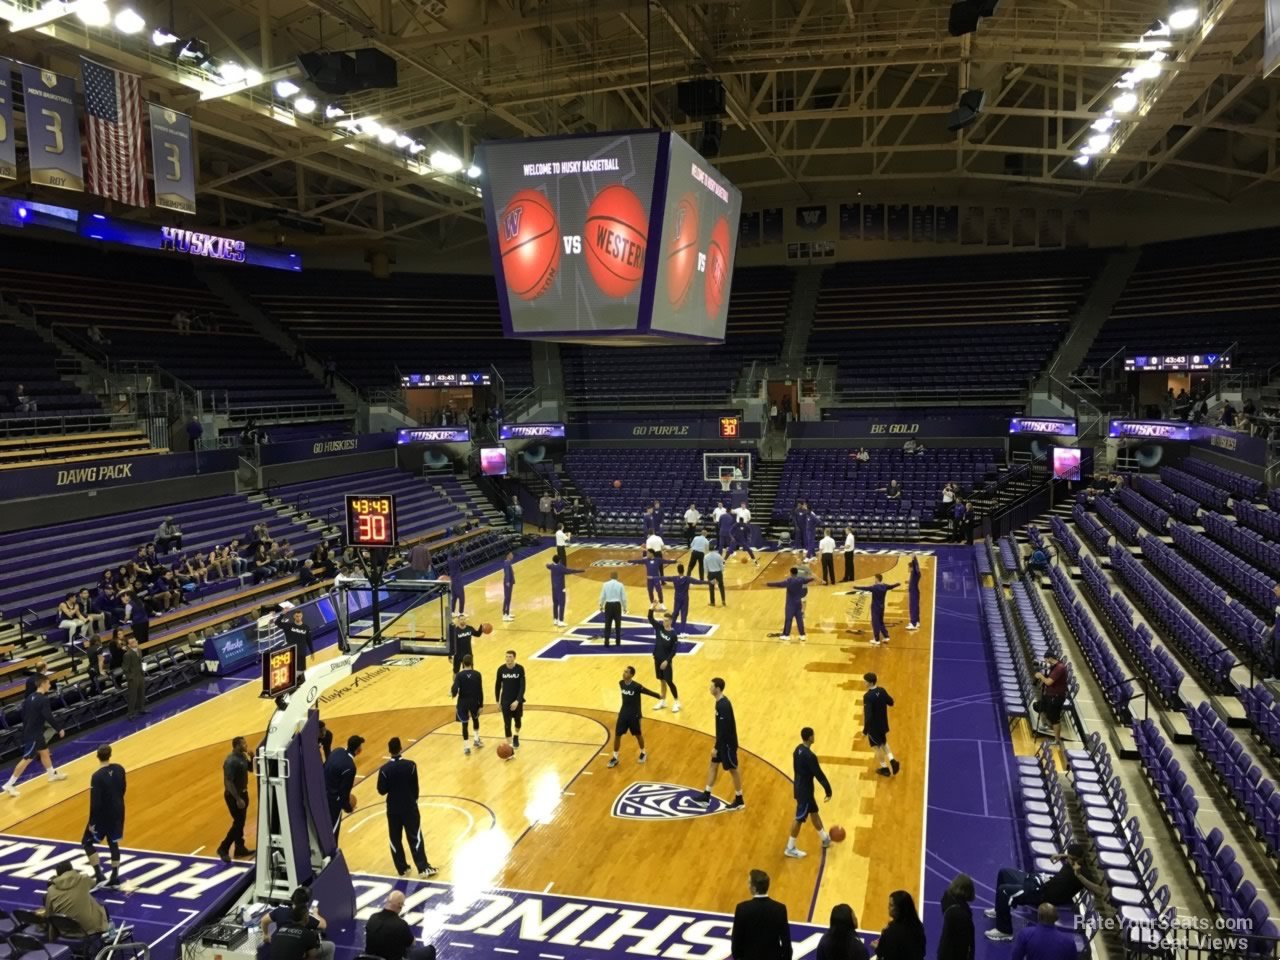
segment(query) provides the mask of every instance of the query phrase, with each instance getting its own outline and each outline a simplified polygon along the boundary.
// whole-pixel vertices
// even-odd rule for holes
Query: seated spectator
[[[209,571],[202,554],[196,553],[187,558],[180,558],[182,574],[198,585],[207,582]]]
[[[92,630],[95,634],[105,629],[107,616],[105,612],[95,607],[94,599],[87,588],[82,588],[77,595],[77,604],[83,616],[89,623]]]
[[[191,319],[188,313],[184,310],[177,310],[170,321],[179,334],[184,336],[189,334],[191,326]]]
[[[328,547],[324,543],[319,543],[313,549],[310,556],[313,572],[320,577],[330,577],[334,575],[336,570],[336,565],[330,554]]]
[[[918,456],[923,455],[926,451],[926,447],[923,441],[916,440],[915,454]]]
[[[168,515],[159,526],[154,537],[154,543],[159,553],[166,553],[176,548],[180,550],[182,546],[182,534],[179,526],[175,521],[174,517]]]
[[[405,900],[403,891],[395,890],[389,895],[384,907],[367,918],[365,932],[366,938],[365,953],[386,960],[435,960],[436,948],[430,945],[422,946],[416,945],[413,933],[407,922],[400,916]]]
[[[14,394],[15,407],[15,411],[19,413],[33,413],[38,411],[38,406],[36,401],[27,394],[23,384],[17,384]]]
[[[203,435],[203,427],[198,417],[192,416],[186,426],[186,432],[188,436],[191,450],[196,450]]]
[[[79,607],[76,593],[68,593],[57,609],[59,628],[68,630],[68,641],[74,641],[79,638],[87,638],[89,634],[89,621],[83,614]]]
[[[101,935],[106,933],[111,926],[107,910],[90,894],[95,882],[92,877],[77,870],[66,860],[56,866],[45,895],[45,909],[47,913],[66,915],[89,935]]]
[[[299,586],[308,586],[317,581],[317,578],[313,564],[310,557],[302,562],[299,568],[298,579]]]
[[[1042,544],[1035,548],[1027,562],[1028,569],[1039,574],[1047,573],[1050,563],[1050,557],[1046,546]]]
[[[26,677],[25,684],[25,695],[29,695],[35,691],[42,679],[50,678],[51,672],[46,661],[42,658],[37,658],[24,672]]]
[[[111,340],[105,336],[96,323],[91,323],[86,331],[87,338],[93,343],[101,347],[106,347],[111,345]]]
[[[93,599],[93,608],[95,612],[105,615],[104,628],[112,625],[119,621],[123,608],[113,586],[105,586],[98,589]]]
[[[132,562],[134,575],[141,580],[148,581],[153,578],[154,572],[147,554],[145,547],[140,546],[136,552],[135,558]]]
[[[228,547],[229,558],[235,575],[239,575],[245,571],[248,565],[248,560],[245,555],[245,551],[239,538],[233,538]]]
[[[111,568],[107,568],[103,572],[99,579],[98,586],[99,590],[106,588],[116,589],[117,585],[115,572]]]
[[[1037,923],[1028,925],[1019,931],[1012,950],[1011,960],[1075,960],[1077,954],[1073,935],[1057,927],[1059,909],[1050,903],[1041,903],[1037,910]]]
[[[902,498],[902,489],[901,485],[897,479],[891,479],[886,487],[882,488],[876,488],[876,492],[885,492],[888,499],[894,500]]]
[[[277,573],[269,560],[265,546],[259,544],[253,556],[252,563],[252,582],[256,585],[269,579]]]
[[[917,443],[914,437],[911,437],[906,440],[903,446],[903,452],[908,455],[913,455],[916,453]]]
[[[993,941],[1012,941],[1012,908],[1019,905],[1046,903],[1056,906],[1069,906],[1082,890],[1087,890],[1099,898],[1105,899],[1107,895],[1106,887],[1089,879],[1083,872],[1083,861],[1086,850],[1081,842],[1068,843],[1065,853],[1053,854],[1049,859],[1063,864],[1056,874],[1029,874],[1013,868],[1001,868],[997,874],[995,886],[995,907],[985,911],[985,916],[996,921],[996,927],[985,932],[986,938]]]
[[[120,627],[116,626],[113,631],[102,652],[104,664],[107,674],[114,677],[122,670],[124,657],[127,647]]]
[[[107,646],[99,636],[95,635],[90,637],[88,644],[86,645],[87,669],[90,684],[95,693],[101,692],[107,675],[109,675],[109,669],[107,663]]]
[[[268,550],[268,557],[274,567],[281,572],[290,572],[299,565],[288,539],[277,542],[273,542]]]
[[[327,923],[312,903],[310,887],[300,886],[292,894],[290,904],[277,907],[262,916],[260,926],[265,944],[270,944],[270,960],[303,960],[308,957],[316,956],[324,960],[333,960],[336,947],[332,941],[322,940],[320,936],[327,927]]]
[[[866,946],[858,935],[856,928],[856,918],[850,905],[842,902],[831,909],[829,928],[821,937],[816,949],[815,960],[868,960],[868,952]]]
[[[858,450],[855,455],[856,460],[861,463],[868,463],[871,458],[868,450],[865,447]]]

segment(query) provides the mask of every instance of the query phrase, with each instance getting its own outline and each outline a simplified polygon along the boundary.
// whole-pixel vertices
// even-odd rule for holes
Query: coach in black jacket
[[[751,870],[748,883],[753,898],[739,903],[735,910],[731,941],[731,950],[734,960],[792,960],[792,949],[786,905],[768,897],[769,876],[761,870]]]

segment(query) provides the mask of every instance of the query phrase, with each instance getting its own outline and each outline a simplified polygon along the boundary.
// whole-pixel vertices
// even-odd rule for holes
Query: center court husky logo
[[[516,237],[519,233],[523,210],[523,205],[518,205],[507,212],[503,219],[503,223],[504,241],[509,241]]]
[[[633,656],[652,653],[654,645],[653,630],[646,617],[622,615],[622,645],[603,646],[600,639],[604,618],[603,614],[598,612],[586,621],[570,628],[558,638],[534,654],[532,659],[559,661],[578,656]],[[692,622],[678,625],[677,655],[695,654],[702,645],[700,641],[716,631],[718,625]]]
[[[703,805],[700,800],[700,792],[687,786],[652,782],[637,782],[631,784],[620,793],[613,805],[612,816],[621,819],[646,820],[667,820],[692,818],[720,812],[726,808],[726,803],[713,797],[708,805]]]
[[[623,568],[631,566],[632,562],[627,560],[613,559],[601,559],[595,561],[590,565],[593,567],[612,567]]]

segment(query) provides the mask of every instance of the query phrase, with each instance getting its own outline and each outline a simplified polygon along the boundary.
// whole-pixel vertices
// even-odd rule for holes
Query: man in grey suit
[[[146,714],[145,703],[145,680],[143,662],[137,638],[131,636],[122,661],[122,669],[126,683],[127,699],[127,718],[131,719],[140,714]]]
[[[750,870],[749,887],[753,898],[738,904],[735,910],[731,939],[731,952],[734,960],[792,960],[792,949],[786,905],[768,897],[769,877],[763,870]]]

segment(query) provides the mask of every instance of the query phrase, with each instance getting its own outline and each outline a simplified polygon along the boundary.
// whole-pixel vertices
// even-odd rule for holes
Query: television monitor
[[[505,447],[485,447],[480,449],[480,457],[481,473],[486,476],[504,476],[508,473],[507,462],[507,452]]]
[[[1081,470],[1082,452],[1080,448],[1070,447],[1053,447],[1053,475],[1056,480],[1081,480]]]

